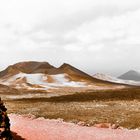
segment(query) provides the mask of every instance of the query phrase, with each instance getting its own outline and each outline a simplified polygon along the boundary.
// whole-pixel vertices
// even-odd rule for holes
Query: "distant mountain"
[[[129,85],[133,85],[140,86],[140,82],[138,82],[131,80],[125,80],[114,77],[104,74],[96,73],[98,74],[93,75],[93,77],[98,79],[111,82],[116,83],[124,84]]]
[[[132,70],[129,71],[118,77],[118,78],[126,80],[129,80],[140,81],[140,72]]]
[[[106,85],[106,88],[115,86],[121,86],[119,85],[111,82],[113,81],[109,80],[111,81],[107,81],[100,79],[95,78],[97,77],[93,77],[82,71],[70,65],[65,63],[59,67],[57,68],[51,65],[47,62],[42,62],[29,61],[25,62],[21,62],[10,66],[1,72],[0,73],[0,84],[1,84],[12,87],[12,88],[30,90],[47,90],[51,88],[70,87],[87,87],[92,85],[95,90],[97,87],[104,88]]]

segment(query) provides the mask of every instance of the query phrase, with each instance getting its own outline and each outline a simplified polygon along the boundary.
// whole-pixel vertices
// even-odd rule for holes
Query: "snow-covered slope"
[[[114,77],[104,74],[96,73],[98,74],[93,75],[93,77],[98,79],[111,82],[116,83],[124,84],[133,85],[140,86],[140,82],[135,81],[131,80],[125,80]]]
[[[48,89],[54,87],[84,87],[85,85],[85,83],[84,82],[72,81],[68,79],[68,75],[66,74],[58,74],[54,75],[40,74],[42,73],[36,74],[32,74],[21,73],[17,74],[13,76],[1,79],[0,78],[0,83],[1,83],[8,86],[12,86],[18,88],[25,88],[32,89],[30,88],[38,89],[45,88],[43,89]]]
[[[4,70],[0,72],[0,84],[6,85],[13,88],[13,87],[18,89],[24,89],[24,91],[29,90],[39,90],[43,91],[49,89],[54,89],[58,88],[62,90],[62,87],[67,87],[67,89],[73,87],[76,89],[75,87],[85,87],[83,88],[89,87],[95,89],[101,89],[116,88],[120,87],[120,84],[114,83],[109,82],[101,79],[102,80],[93,77],[82,71],[76,68],[75,67],[65,63],[59,67],[57,68],[51,65],[47,62],[42,62],[29,61],[25,62],[21,62],[13,65],[11,65]]]

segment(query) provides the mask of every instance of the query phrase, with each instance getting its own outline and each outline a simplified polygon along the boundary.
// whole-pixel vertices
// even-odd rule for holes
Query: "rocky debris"
[[[94,127],[100,128],[104,128],[117,129],[121,128],[118,124],[106,123],[101,123],[99,124],[95,124]]]
[[[86,123],[82,121],[81,121],[77,123],[78,125],[82,126],[86,126]]]
[[[0,140],[12,140],[12,138],[10,130],[10,121],[8,117],[6,110],[7,112],[7,110],[4,105],[2,101],[1,102],[1,97],[0,99]]]
[[[82,126],[87,126],[88,127],[93,126],[97,128],[104,128],[117,129],[124,129],[117,124],[107,123],[101,123],[92,125],[87,123],[83,121],[79,121],[77,124],[77,125]]]

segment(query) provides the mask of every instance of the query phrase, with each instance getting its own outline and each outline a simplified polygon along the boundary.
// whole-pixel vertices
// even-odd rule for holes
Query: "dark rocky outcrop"
[[[10,121],[6,111],[7,111],[7,110],[4,105],[2,101],[1,100],[0,98],[0,139],[4,140],[2,139],[7,140],[13,140],[10,130]]]

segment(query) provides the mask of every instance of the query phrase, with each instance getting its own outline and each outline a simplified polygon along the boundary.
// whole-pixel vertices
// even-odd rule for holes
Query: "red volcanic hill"
[[[47,62],[41,62],[29,61],[27,62],[21,62],[10,66],[1,72],[0,73],[0,84],[2,84],[16,88],[33,89],[31,90],[40,89],[44,89],[46,90],[50,88],[59,87],[86,87],[90,85],[99,86],[107,86],[118,85],[107,81],[102,81],[104,80],[97,79],[78,69],[70,65],[65,63],[58,68],[55,67],[51,65]]]

